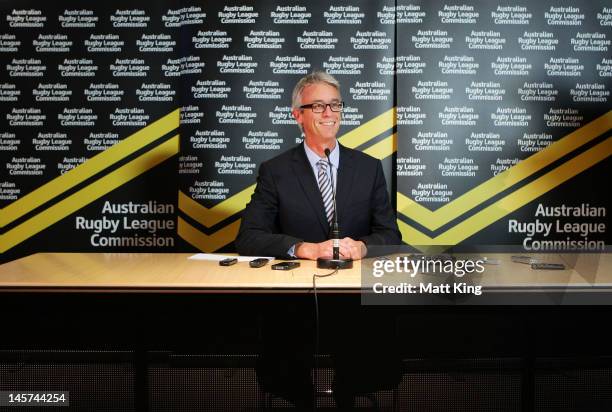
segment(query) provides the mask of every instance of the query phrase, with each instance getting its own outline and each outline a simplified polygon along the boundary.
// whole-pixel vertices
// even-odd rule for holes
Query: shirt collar
[[[304,143],[304,147],[306,155],[313,170],[317,171],[317,162],[322,158],[317,154]],[[337,141],[334,149],[330,153],[330,161],[333,167],[337,170],[339,163],[339,145]],[[324,156],[323,159],[327,159]]]

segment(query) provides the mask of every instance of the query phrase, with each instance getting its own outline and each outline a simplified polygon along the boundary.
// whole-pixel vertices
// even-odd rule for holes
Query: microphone
[[[329,148],[325,148],[324,152],[327,159],[328,164],[330,172],[331,183],[332,189],[332,201],[334,210],[333,214],[331,232],[331,238],[333,242],[333,259],[335,260],[339,259],[339,233],[337,215],[337,207],[335,193],[335,188],[333,176],[333,170],[332,165],[330,159],[330,152]]]
[[[331,230],[330,234],[330,238],[332,241],[332,252],[333,254],[332,259],[320,258],[317,259],[317,267],[324,269],[345,269],[352,268],[353,264],[352,259],[340,259],[339,248],[340,236],[337,213],[336,192],[333,176],[333,168],[330,159],[330,148],[325,148],[324,152],[329,166],[332,192],[333,213]]]

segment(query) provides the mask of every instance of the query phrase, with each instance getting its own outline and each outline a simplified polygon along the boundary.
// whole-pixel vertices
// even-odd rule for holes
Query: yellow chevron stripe
[[[104,151],[96,155],[75,168],[45,184],[0,210],[0,228],[4,226],[94,175],[113,164],[170,132],[179,126],[179,108],[170,113],[133,134]]]
[[[178,203],[179,209],[198,222],[207,227],[210,227],[239,212],[244,209],[246,204],[250,200],[255,188],[254,184],[209,209],[192,199],[179,190]]]
[[[397,193],[398,212],[414,220],[430,230],[435,230],[457,217],[550,164],[574,150],[599,136],[612,128],[612,111],[609,112],[567,135],[563,138],[476,187],[465,193],[453,201],[432,212],[401,193]]]
[[[394,107],[387,111],[338,138],[338,141],[345,146],[350,148],[354,148],[370,140],[396,125],[396,108]]]
[[[188,223],[179,216],[178,219],[178,232],[179,236],[198,249],[203,252],[213,252],[228,244],[234,240],[237,236],[240,224],[240,220],[239,220],[228,225],[211,235],[207,235],[201,232]]]
[[[406,223],[398,219],[397,221],[399,229],[402,234],[402,238],[404,242],[421,250],[424,247],[434,246],[438,245],[438,239],[430,237]]]
[[[447,222],[439,222],[435,221],[436,214],[437,210],[433,212],[398,191],[397,194],[397,213],[402,214],[414,220],[429,229],[433,231]]]
[[[400,232],[405,243],[414,247],[423,253],[432,254],[439,254],[452,245],[437,245],[437,239],[433,239],[413,227],[398,219],[397,221]]]
[[[416,247],[441,245],[450,246],[455,245],[516,210],[596,164],[608,158],[612,153],[612,137],[607,139],[577,156],[494,203],[443,233],[435,238],[431,238],[406,224],[398,220],[401,232],[406,242]]]
[[[0,236],[0,252],[4,252],[92,202],[159,164],[178,153],[179,147],[179,134],[117,169],[34,216],[15,227]]]
[[[367,148],[363,152],[372,156],[378,159],[383,159],[393,154],[397,149],[397,134],[395,133],[390,136]]]

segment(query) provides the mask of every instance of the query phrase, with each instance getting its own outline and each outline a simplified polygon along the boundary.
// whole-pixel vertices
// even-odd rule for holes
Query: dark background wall
[[[297,79],[315,69],[327,70],[340,80],[346,107],[340,142],[382,159],[405,242],[423,251],[433,246],[514,245],[532,253],[553,250],[602,251],[608,241],[606,183],[609,166],[610,94],[612,67],[610,57],[612,11],[605,1],[580,1],[565,7],[553,1],[500,3],[485,1],[359,1],[328,3],[296,1],[272,2],[107,2],[90,6],[79,2],[5,1],[0,6],[0,102],[0,194],[3,262],[37,251],[230,251],[242,211],[252,192],[259,163],[302,141],[290,114],[290,93]],[[566,223],[578,231],[562,230]]]

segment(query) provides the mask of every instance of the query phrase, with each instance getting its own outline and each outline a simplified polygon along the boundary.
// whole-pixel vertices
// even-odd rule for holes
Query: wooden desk
[[[176,291],[200,293],[228,291],[236,292],[279,291],[303,292],[312,289],[312,274],[323,274],[329,271],[317,269],[314,261],[301,261],[301,267],[290,271],[275,271],[270,269],[271,263],[261,268],[250,268],[246,261],[227,267],[220,267],[217,262],[187,259],[193,254],[177,253],[140,254],[124,253],[39,253],[0,265],[0,290],[5,292],[16,291],[75,291],[117,292]],[[486,257],[500,261],[495,265],[485,265],[485,272],[477,276],[465,275],[465,280],[471,279],[482,285],[484,290],[551,290],[562,288],[569,290],[612,290],[612,256],[605,254],[583,254],[545,255],[546,262],[565,263],[567,270],[534,270],[528,265],[512,262],[509,254],[491,254]],[[343,270],[331,277],[317,278],[317,288],[323,291],[348,291],[359,292],[362,285],[361,273],[364,262],[356,261],[353,269]],[[417,282],[427,282],[433,279],[432,275],[419,274],[411,280]]]
[[[0,291],[38,291],[60,289],[64,291],[132,291],[136,292],[149,291],[164,291],[219,292],[225,290],[236,292],[243,292],[263,290],[288,290],[301,291],[312,289],[312,278],[314,273],[326,273],[329,271],[317,269],[314,261],[301,261],[301,266],[295,270],[287,271],[271,270],[270,265],[279,261],[273,261],[261,268],[250,268],[247,261],[226,267],[219,266],[217,262],[187,259],[194,254],[178,253],[141,254],[119,253],[39,253],[0,265]],[[338,275],[317,279],[317,287],[324,289],[348,289],[359,290],[361,282],[359,264],[352,269],[343,271]]]

